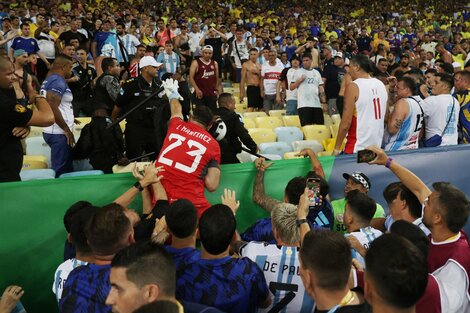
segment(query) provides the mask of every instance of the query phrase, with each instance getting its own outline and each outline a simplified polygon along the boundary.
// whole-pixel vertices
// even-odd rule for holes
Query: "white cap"
[[[343,58],[343,53],[341,52],[336,52],[333,57],[338,57]]]
[[[213,53],[213,47],[211,45],[208,45],[204,46],[201,50],[201,51],[208,50],[212,51]]]
[[[147,67],[145,66],[159,67],[163,64],[156,61],[154,57],[148,56],[143,56],[139,63],[139,67],[142,68]]]

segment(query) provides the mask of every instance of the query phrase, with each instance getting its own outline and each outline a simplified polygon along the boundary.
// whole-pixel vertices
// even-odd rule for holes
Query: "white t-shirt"
[[[287,295],[292,290],[295,296],[281,312],[294,313],[310,313],[313,311],[314,301],[309,297],[304,288],[299,272],[299,266],[298,251],[296,247],[279,246],[260,242],[249,242],[240,249],[240,255],[247,257],[257,264],[259,268],[263,271],[266,281],[270,290],[276,290],[273,296],[272,305],[268,308],[263,310],[259,308],[258,312],[267,312]],[[276,286],[285,288],[275,288]],[[289,289],[288,291],[281,289]],[[283,285],[276,285],[278,283]]]
[[[283,69],[282,63],[276,61],[276,65],[272,66],[267,62],[262,65],[261,74],[262,79],[263,77],[263,83],[264,91],[265,95],[275,95],[276,93],[276,88],[279,77],[280,76]]]
[[[200,47],[199,43],[204,34],[201,32],[193,33],[195,32],[190,32],[188,33],[189,41],[190,51],[194,53],[194,56],[199,56],[200,54]]]
[[[46,59],[55,59],[55,44],[53,36],[49,35],[50,34],[41,33],[40,36],[44,38],[38,40],[38,45],[42,54],[43,54]],[[47,38],[49,39],[44,39]]]
[[[456,145],[458,140],[457,124],[459,119],[459,113],[460,109],[458,100],[449,94],[441,94],[443,95],[431,96],[424,100],[422,106],[425,118],[425,138],[426,140],[435,135],[442,136],[442,142],[440,146],[451,145]],[[449,123],[446,129],[446,127],[448,120]],[[453,107],[453,113],[451,112]]]
[[[52,286],[52,290],[56,297],[57,302],[59,303],[66,281],[71,271],[79,266],[83,266],[88,264],[87,262],[78,260],[74,258],[67,260],[61,264],[59,266],[55,272],[54,277],[54,281]]]
[[[317,108],[321,108],[321,105],[319,97],[319,92],[318,87],[324,84],[321,75],[317,70],[313,69],[309,70],[302,68],[295,72],[292,82],[296,82],[300,77],[305,76],[305,80],[301,83],[297,89],[297,100],[298,102],[297,107],[300,108],[308,107]]]
[[[288,87],[286,91],[286,100],[297,100],[297,93],[298,93],[297,89],[291,90],[289,89],[290,85],[293,81],[295,74],[298,69],[292,68],[290,68],[287,72],[287,76],[286,74],[287,80],[287,85]]]
[[[371,242],[382,235],[383,233],[380,231],[376,229],[369,226],[364,228],[360,228],[359,231],[349,233],[345,234],[346,238],[348,236],[353,236],[367,249],[368,249]],[[365,261],[364,259],[356,250],[352,249],[353,258],[357,259],[362,265],[365,269]]]
[[[241,58],[242,59],[248,60],[249,56],[249,52],[247,44],[245,40],[241,42],[237,42],[235,38],[232,43],[232,50],[231,55],[234,59],[236,68],[242,68]],[[237,50],[238,48],[238,52],[237,54]]]

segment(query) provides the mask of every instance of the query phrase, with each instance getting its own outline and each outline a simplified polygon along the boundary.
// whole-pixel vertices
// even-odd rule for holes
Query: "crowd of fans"
[[[468,219],[470,203],[465,194],[449,183],[434,182],[432,192],[418,177],[386,155],[386,151],[468,143],[470,139],[470,30],[470,11],[460,0],[427,6],[425,0],[400,3],[393,1],[258,1],[254,2],[178,1],[101,1],[86,3],[53,1],[23,2],[0,3],[1,44],[0,79],[2,98],[8,99],[1,105],[2,137],[1,181],[17,181],[22,158],[19,138],[28,136],[30,125],[44,126],[44,139],[51,148],[52,167],[58,176],[72,170],[72,158],[89,158],[92,166],[108,173],[124,156],[131,160],[146,155],[157,161],[143,172],[133,169],[137,183],[112,203],[101,208],[83,200],[69,207],[63,221],[68,234],[63,262],[55,273],[52,289],[61,312],[376,312],[467,312],[470,308],[470,249],[466,233],[461,231]],[[257,158],[252,201],[270,213],[270,218],[260,219],[239,235],[235,216],[239,206],[235,193],[225,189],[221,204],[209,204],[203,190],[216,191],[220,180],[220,163],[235,163],[242,142],[253,154],[258,149],[235,113],[236,102],[246,100],[248,111],[286,109],[286,114],[299,115],[301,125],[324,124],[324,114],[341,116],[334,154],[353,153],[366,148],[376,153],[370,162],[390,169],[399,178],[383,191],[389,214],[367,194],[373,184],[364,172],[345,173],[344,199],[331,199],[321,165],[312,149],[301,150],[299,155],[311,158],[312,171],[287,182],[283,201],[265,195],[264,174],[272,164]],[[20,286],[8,286],[0,301],[0,313],[24,310],[18,302],[24,292]],[[76,116],[92,116],[90,127],[83,131],[77,143],[73,131]],[[138,193],[142,193],[142,215],[127,208]],[[239,84],[239,96],[224,93],[224,80]],[[318,199],[312,202],[308,181],[319,182]],[[225,136],[220,136],[214,113],[225,122]],[[115,122],[128,113],[124,136]]]

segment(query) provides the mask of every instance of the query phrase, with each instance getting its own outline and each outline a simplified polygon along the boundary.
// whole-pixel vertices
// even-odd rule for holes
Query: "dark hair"
[[[219,107],[226,107],[230,100],[234,98],[233,97],[232,94],[224,92],[225,93],[221,93],[218,99],[218,103]]]
[[[398,220],[393,223],[390,228],[390,233],[396,234],[401,236],[407,239],[417,247],[421,252],[426,259],[428,255],[429,239],[426,235],[420,228],[420,227],[410,222],[403,220]]]
[[[358,218],[363,222],[371,223],[370,222],[374,215],[376,210],[376,204],[375,200],[370,197],[366,194],[361,192],[358,190],[350,190],[346,195],[346,202],[351,210],[354,216]]]
[[[438,73],[436,69],[432,68],[430,69],[429,69],[425,71],[425,75],[428,74],[434,74],[434,75]]]
[[[465,225],[468,219],[470,208],[470,203],[465,194],[453,185],[447,182],[437,182],[432,185],[434,190],[438,193],[437,199],[438,205],[438,209],[443,216],[447,227],[452,233],[458,233]]]
[[[94,255],[110,255],[114,254],[127,245],[127,240],[132,228],[129,218],[125,214],[124,209],[120,204],[112,203],[101,208],[90,218],[86,226],[85,231],[89,246],[90,246]]]
[[[363,71],[368,73],[372,72],[371,61],[368,57],[362,54],[358,54],[354,56],[353,56],[351,60],[351,62],[353,62],[359,66]]]
[[[201,244],[208,253],[215,255],[219,254],[225,251],[229,245],[236,230],[236,221],[232,210],[227,206],[223,204],[217,204],[212,206],[204,212],[200,218],[199,225],[199,229]]]
[[[302,59],[306,58],[311,59],[312,59],[312,55],[310,53],[306,53],[302,55]]]
[[[403,76],[399,78],[398,77],[397,82],[403,82],[403,83],[406,87],[407,88],[414,94],[416,89],[416,84],[413,78],[412,78],[408,76]]]
[[[148,241],[143,241],[129,246],[119,251],[113,259],[111,265],[112,268],[125,268],[127,279],[139,287],[149,284],[154,284],[158,285],[163,296],[172,297],[175,295],[176,283],[176,271],[174,262],[172,257],[161,245]]]
[[[103,72],[108,72],[109,68],[113,66],[114,65],[114,61],[118,61],[114,58],[110,57],[106,57],[102,59],[101,65]]]
[[[180,238],[185,238],[193,234],[197,227],[197,211],[193,203],[186,199],[179,199],[171,204],[165,215],[166,222],[170,231],[175,237]]]
[[[213,120],[213,112],[206,106],[197,106],[193,111],[192,118],[206,127],[209,127]]]
[[[179,307],[175,302],[168,300],[157,300],[159,301],[152,302],[144,305],[137,309],[132,312],[135,313],[156,313],[154,312],[163,313],[179,313]]]
[[[459,71],[454,74],[454,78],[457,75],[459,75],[468,82],[470,82],[470,72],[465,70],[461,70],[463,71]]]
[[[64,224],[67,231],[70,234],[71,240],[77,251],[83,254],[91,254],[91,249],[87,242],[87,239],[85,233],[85,228],[87,223],[92,216],[97,212],[99,208],[94,206],[90,203],[86,201],[79,201],[71,206],[66,212],[64,216]]]
[[[450,76],[452,78],[453,73],[454,75],[454,69],[452,64],[450,63],[444,63],[444,62],[439,65],[444,71],[444,73],[439,73],[435,75],[437,76],[441,74],[446,74]],[[453,78],[452,81],[452,85],[451,89],[453,86]]]
[[[26,22],[25,22],[21,24],[20,29],[24,29],[22,28],[28,26],[29,28],[30,24]]]
[[[120,26],[125,29],[125,24],[123,22],[119,22],[115,25],[118,26]]]
[[[399,182],[395,182],[390,184],[385,188],[383,192],[383,196],[387,203],[390,203],[398,197],[401,200],[406,201],[407,207],[408,205],[409,212],[412,217],[417,218],[421,217],[422,213],[422,206],[419,200],[403,183]]]
[[[250,52],[255,51],[255,52],[259,52],[256,48],[252,48],[248,51]]]
[[[79,50],[84,50],[87,54],[88,52],[88,51],[86,47],[82,45],[81,45],[76,49],[77,53]]]
[[[56,25],[60,23],[56,21],[51,21],[50,25],[51,27],[51,28]]]
[[[291,179],[287,184],[284,191],[289,203],[296,205],[300,204],[299,203],[300,197],[304,192],[306,185],[306,178],[304,177],[299,176]]]
[[[367,278],[372,281],[378,294],[385,302],[391,306],[399,308],[407,308],[411,307],[421,298],[425,291],[428,279],[428,275],[426,259],[416,246],[406,239],[396,234],[384,234],[372,242],[365,258]]]
[[[332,291],[341,290],[346,287],[351,269],[352,261],[351,248],[346,238],[341,234],[327,230],[312,230],[306,234],[303,240],[299,255],[303,265],[306,269],[314,272],[317,282],[321,288]]]

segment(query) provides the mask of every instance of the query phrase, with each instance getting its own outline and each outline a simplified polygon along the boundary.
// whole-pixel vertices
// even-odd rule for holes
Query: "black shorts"
[[[320,108],[305,107],[301,108],[298,108],[298,113],[301,125],[301,126],[317,124],[319,125],[323,125],[324,123],[324,119],[323,110]]]
[[[262,109],[263,107],[263,98],[261,97],[260,88],[256,86],[247,86],[246,94],[247,96],[248,103],[248,107]]]
[[[191,96],[191,100],[193,104],[197,107],[203,105],[208,107],[213,111],[211,112],[215,112],[217,108],[217,96],[205,96],[201,99],[199,99],[197,98],[195,93],[194,92]]]

